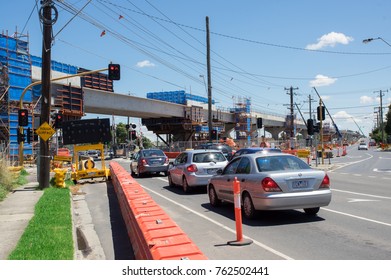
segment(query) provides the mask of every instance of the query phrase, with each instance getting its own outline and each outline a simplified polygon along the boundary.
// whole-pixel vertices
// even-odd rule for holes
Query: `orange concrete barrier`
[[[174,159],[181,153],[179,152],[164,152],[168,158],[173,159]]]
[[[119,201],[121,212],[127,228],[129,238],[131,242],[136,260],[183,260],[187,259],[192,260],[207,260],[206,256],[200,250],[180,228],[154,201],[150,196],[130,175],[125,169],[116,162],[110,162],[110,168],[113,185]]]
[[[297,150],[291,150],[285,149],[287,150],[282,150],[283,153],[286,153],[291,154],[297,156]]]

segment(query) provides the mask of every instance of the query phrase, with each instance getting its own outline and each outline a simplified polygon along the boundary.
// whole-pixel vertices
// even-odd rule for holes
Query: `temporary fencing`
[[[179,260],[183,259],[196,260],[206,260],[207,258],[191,240],[181,229],[163,210],[137,182],[130,175],[118,162],[110,162],[110,168],[113,185],[119,201],[121,212],[127,228],[129,238],[133,248],[136,260]]]

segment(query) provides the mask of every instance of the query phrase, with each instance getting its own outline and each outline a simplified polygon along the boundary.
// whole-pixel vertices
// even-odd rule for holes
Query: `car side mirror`
[[[223,169],[218,169],[216,173],[217,175],[221,175],[223,173]]]

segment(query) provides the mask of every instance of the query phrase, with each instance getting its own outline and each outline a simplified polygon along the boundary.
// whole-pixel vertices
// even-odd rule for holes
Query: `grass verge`
[[[58,188],[50,187],[46,189],[35,207],[35,213],[13,252],[8,257],[9,260],[72,260],[74,253],[74,247],[72,229],[71,203],[70,199],[69,182],[66,188]]]
[[[10,192],[17,187],[25,184],[28,183],[27,177],[28,173],[27,171],[23,169],[17,172],[13,172],[8,169],[8,167],[4,161],[0,160],[0,201],[4,200],[4,199],[8,194]]]

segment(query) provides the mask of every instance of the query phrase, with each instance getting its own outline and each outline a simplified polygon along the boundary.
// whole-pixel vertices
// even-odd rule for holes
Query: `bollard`
[[[343,146],[343,149],[342,156],[346,156],[347,155],[346,146]]]
[[[236,240],[227,242],[228,245],[239,246],[248,245],[252,243],[252,240],[249,240],[243,239],[242,225],[241,206],[240,184],[240,183],[236,176],[233,182],[234,196],[235,221],[236,225]]]

